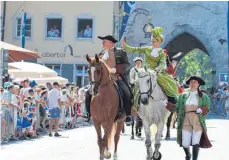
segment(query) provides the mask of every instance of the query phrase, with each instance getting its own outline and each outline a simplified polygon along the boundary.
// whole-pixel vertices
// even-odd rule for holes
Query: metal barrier
[[[16,136],[17,137],[21,137],[23,134],[22,135],[23,129],[23,120],[22,122],[23,116],[21,112],[21,109],[16,108],[11,105],[1,105],[1,102],[0,104],[0,136],[1,134],[0,142],[0,146],[2,143],[6,143],[10,140],[17,140]],[[64,113],[66,112],[66,106],[63,106],[61,113],[62,113],[64,117],[61,118],[63,118],[62,123],[63,126],[66,125],[66,121],[67,121],[69,117],[74,118],[74,124],[81,125],[79,126],[83,126],[87,125],[82,118],[82,114],[86,112],[85,109],[85,103],[81,103],[80,105],[79,103],[75,109],[75,116],[72,117],[71,114],[72,111],[71,110],[69,106],[70,111],[69,114],[70,114],[68,118],[67,116],[66,118]],[[36,110],[37,124],[37,128],[41,127],[40,126],[41,120],[40,111],[40,107],[37,107]],[[49,118],[48,116],[46,120],[50,119]]]
[[[15,135],[17,121],[17,110],[16,108],[9,105],[2,105],[1,108],[2,113],[1,118],[2,118],[1,121],[2,119],[1,128],[2,126],[1,131],[2,133],[1,134],[2,142],[9,140],[13,136]],[[14,114],[15,112],[16,114]],[[16,117],[14,116],[16,115]]]

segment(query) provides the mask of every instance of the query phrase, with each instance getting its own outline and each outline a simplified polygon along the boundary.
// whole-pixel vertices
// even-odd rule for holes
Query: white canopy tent
[[[36,80],[38,84],[44,84],[47,82],[52,82],[56,81],[62,84],[64,84],[68,82],[68,80],[62,77],[59,77],[56,72],[49,68],[45,66],[39,64],[27,62],[13,62],[8,64],[8,71],[10,75],[13,78],[13,82],[20,82],[24,79],[28,78],[32,80]]]

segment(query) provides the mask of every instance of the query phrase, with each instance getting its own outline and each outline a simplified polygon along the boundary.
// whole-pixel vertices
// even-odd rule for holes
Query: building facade
[[[37,63],[42,64],[56,71],[61,76],[67,78],[70,82],[74,82],[79,86],[88,85],[87,63],[85,57],[86,53],[92,57],[95,53],[99,53],[102,49],[102,42],[96,37],[107,34],[113,34],[113,16],[114,2],[37,2],[30,1],[28,2],[6,2],[6,10],[4,35],[4,41],[21,47],[21,40],[20,40],[23,15],[25,13],[27,14],[26,23],[26,37],[25,48],[38,52],[40,54],[41,58],[37,60]]]

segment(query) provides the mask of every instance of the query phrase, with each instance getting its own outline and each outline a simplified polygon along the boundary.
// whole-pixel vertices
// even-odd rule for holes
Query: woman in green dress
[[[158,76],[157,81],[160,86],[168,98],[168,103],[166,107],[167,109],[171,111],[174,109],[176,101],[177,96],[179,95],[177,85],[175,80],[167,73],[164,70],[166,63],[166,57],[164,53],[162,48],[160,48],[160,46],[163,42],[165,37],[161,34],[163,30],[163,28],[159,27],[155,27],[152,31],[152,39],[151,37],[152,42],[152,46],[140,47],[132,47],[125,43],[125,37],[122,42],[123,46],[123,47],[126,51],[139,54],[140,53],[144,54],[145,56],[145,62],[147,67],[154,70],[158,73]]]

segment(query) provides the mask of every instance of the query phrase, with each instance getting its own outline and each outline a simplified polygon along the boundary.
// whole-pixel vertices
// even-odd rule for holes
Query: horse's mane
[[[149,69],[147,69],[149,73],[150,73],[155,77],[157,77],[157,73],[153,70]]]
[[[105,66],[105,68],[109,71],[107,72],[111,73],[111,68],[103,61],[105,60],[99,59],[99,62],[100,63]],[[96,61],[96,59],[94,58],[90,59],[92,60],[91,63],[94,64],[95,63],[99,63],[97,62]]]
[[[139,71],[139,73],[147,73],[147,72],[151,74],[155,77],[157,77],[157,74],[154,70],[150,69],[145,70],[145,68],[141,68]]]

